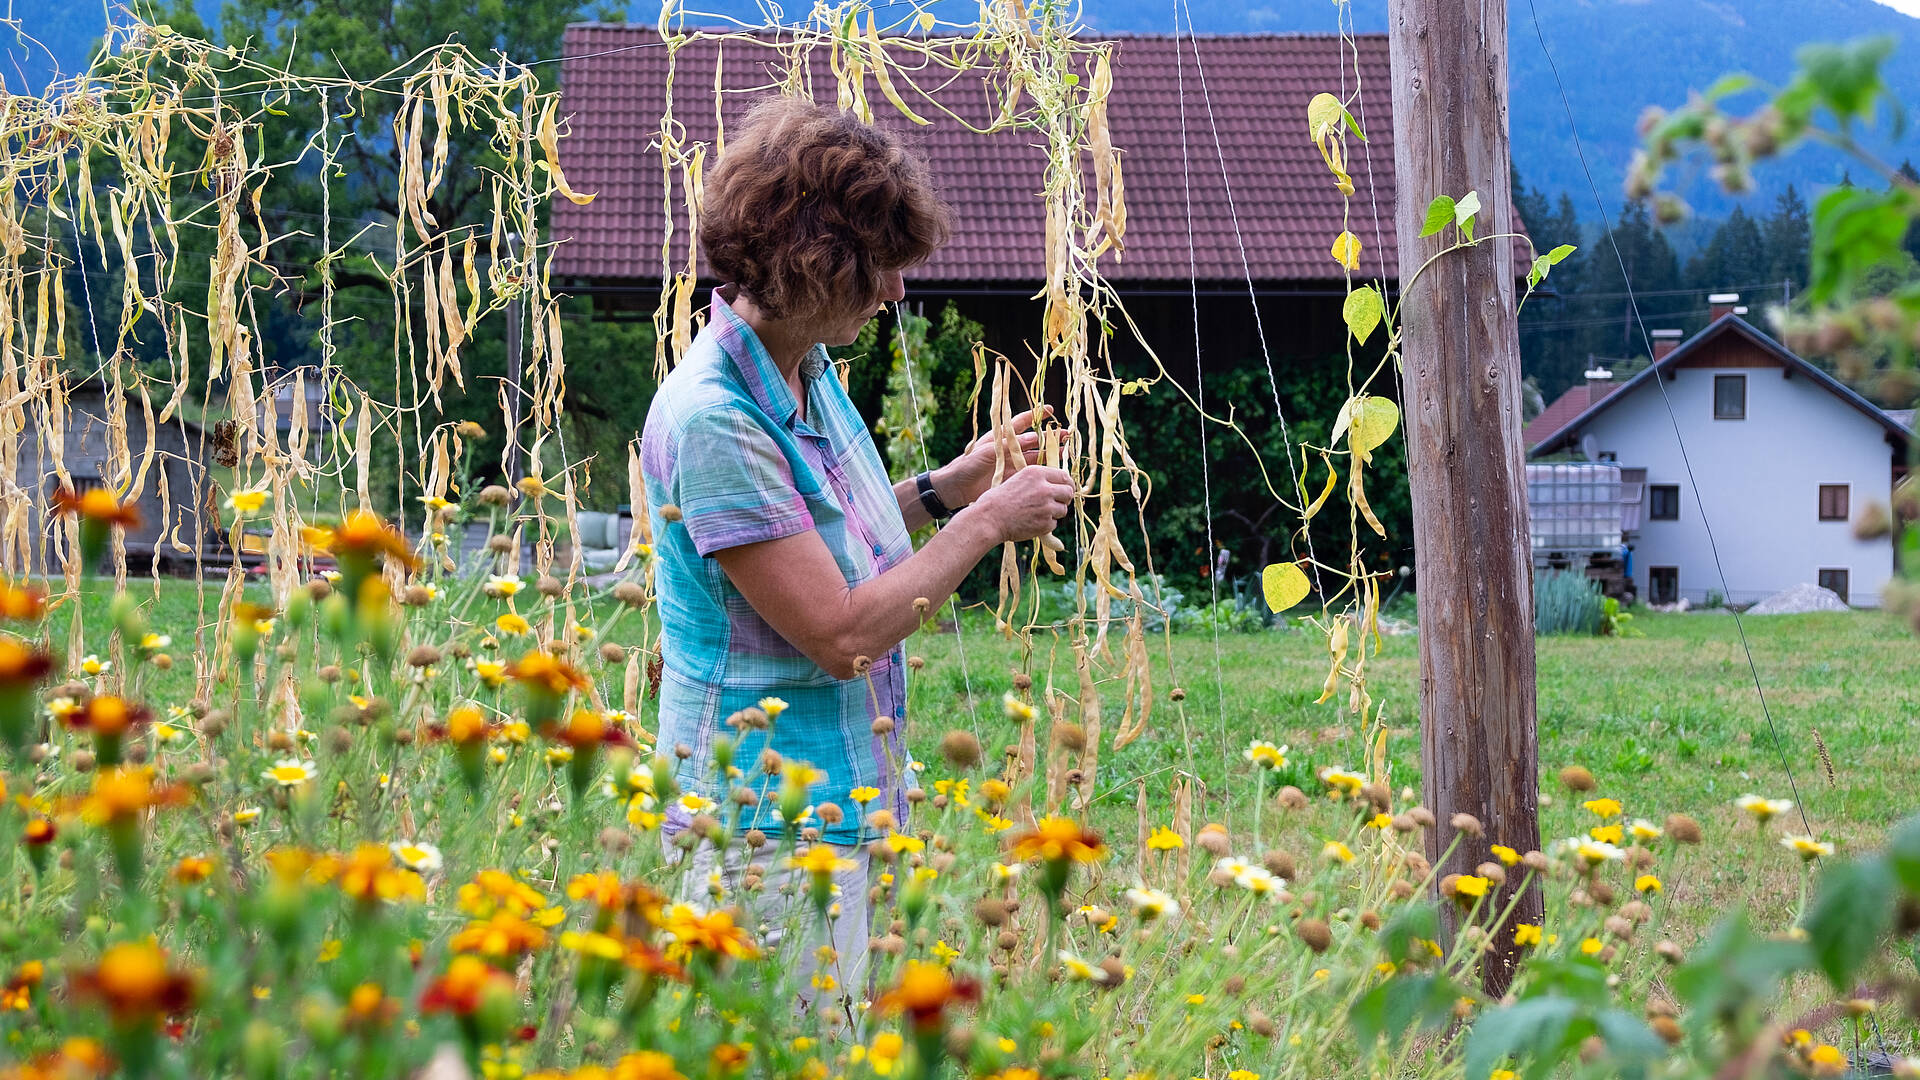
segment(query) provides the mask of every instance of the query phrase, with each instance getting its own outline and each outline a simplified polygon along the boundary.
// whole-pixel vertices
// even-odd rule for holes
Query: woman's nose
[[[895,270],[886,272],[881,283],[883,298],[886,302],[897,302],[903,299],[905,294],[904,275],[902,271]]]

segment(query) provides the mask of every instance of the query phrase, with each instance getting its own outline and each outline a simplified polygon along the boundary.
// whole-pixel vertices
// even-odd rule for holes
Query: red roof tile
[[[1606,397],[1619,387],[1619,383],[1609,381],[1584,383],[1567,390],[1524,427],[1523,440],[1529,451],[1583,412],[1592,404]]]
[[[1114,281],[1185,281],[1189,275],[1189,235],[1199,279],[1242,281],[1241,244],[1253,278],[1265,282],[1337,281],[1329,246],[1342,227],[1343,202],[1307,133],[1304,108],[1314,93],[1342,91],[1342,42],[1335,36],[1251,35],[1176,39],[1165,36],[1117,36],[1110,115],[1112,139],[1122,150],[1128,217],[1125,258],[1101,262]],[[580,23],[565,32],[561,85],[571,135],[562,141],[563,165],[574,188],[599,194],[587,207],[558,201],[552,215],[554,237],[566,240],[554,262],[558,274],[607,279],[659,279],[664,176],[653,140],[664,105],[667,57],[652,28]],[[917,129],[898,117],[870,84],[876,115],[921,145],[957,218],[954,242],[908,276],[919,281],[1038,282],[1042,276],[1043,223],[1038,192],[1044,160],[1030,132],[978,137],[948,121]],[[1367,34],[1356,41],[1366,94],[1363,102],[1368,144],[1348,139],[1356,188],[1351,228],[1364,241],[1361,275],[1393,277],[1394,180],[1387,39]],[[771,79],[766,68],[775,51],[744,43],[703,41],[683,47],[676,58],[676,114],[690,140],[712,140],[715,59],[720,57],[729,123]],[[985,123],[993,103],[957,82],[941,99],[976,126]],[[1237,238],[1219,163],[1223,155],[1239,226]],[[684,218],[676,231],[674,265],[684,263]],[[833,86],[820,57],[814,86]],[[1376,195],[1384,248],[1376,240],[1373,206]]]

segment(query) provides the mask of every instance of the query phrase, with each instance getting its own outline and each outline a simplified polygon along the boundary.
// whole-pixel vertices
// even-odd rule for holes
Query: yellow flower
[[[1488,1080],[1517,1080],[1517,1075],[1513,1070],[1503,1069],[1495,1069],[1490,1072]]]
[[[437,512],[452,509],[457,509],[457,504],[439,495],[427,495],[418,497],[419,501],[429,509]]]
[[[1644,819],[1635,819],[1631,824],[1628,830],[1636,840],[1648,842],[1660,839],[1664,836],[1664,829]]]
[[[938,940],[933,947],[932,951],[936,957],[942,964],[949,965],[962,954],[959,950],[954,948],[943,940]]]
[[[497,617],[494,624],[501,633],[517,636],[523,636],[532,633],[532,627],[526,619],[517,613],[507,612]]]
[[[1587,937],[1581,941],[1579,948],[1582,954],[1593,957],[1603,951],[1605,947],[1603,942],[1597,938]]]
[[[1283,768],[1287,763],[1286,754],[1289,748],[1283,745],[1277,746],[1271,742],[1253,739],[1243,753],[1243,758],[1261,768],[1272,770]]]
[[[1617,824],[1610,824],[1591,828],[1588,834],[1595,840],[1616,845],[1624,843],[1623,828]]]
[[[863,806],[878,798],[880,794],[877,788],[869,786],[862,786],[852,789],[849,793],[850,799],[857,805]]]
[[[1014,839],[1011,854],[1019,861],[1043,860],[1049,862],[1068,860],[1081,863],[1090,863],[1105,857],[1107,849],[1099,835],[1069,818],[1050,816],[1040,821],[1034,829]]]
[[[781,713],[789,707],[788,703],[780,697],[774,696],[769,696],[759,700],[757,704],[760,709],[765,712],[770,720],[776,720]]]
[[[263,812],[257,807],[248,807],[235,811],[231,816],[234,824],[240,826],[247,826],[256,822]]]
[[[404,866],[419,873],[430,873],[441,868],[443,861],[442,854],[435,845],[416,841],[414,842],[395,842],[389,845],[395,860]]]
[[[801,855],[789,857],[787,861],[789,867],[805,871],[817,877],[829,877],[834,873],[852,870],[858,865],[853,861],[843,858],[832,846],[825,844],[813,844]]]
[[[323,942],[317,956],[317,962],[322,964],[329,963],[338,958],[342,951],[343,943],[339,938],[329,938]]]
[[[1658,893],[1663,891],[1663,885],[1659,878],[1652,874],[1643,874],[1636,878],[1634,885],[1635,890],[1642,893]]]
[[[1261,1080],[1260,1074],[1244,1069],[1234,1069],[1228,1073],[1227,1080]]]
[[[1351,863],[1354,858],[1354,853],[1344,842],[1334,840],[1326,842],[1322,850],[1322,857],[1330,861],[1336,861],[1342,863]]]
[[[1595,839],[1575,837],[1565,841],[1563,846],[1581,860],[1590,866],[1596,866],[1604,862],[1624,859],[1625,854],[1623,850],[1613,844]]]
[[[90,653],[81,660],[81,669],[85,674],[97,676],[110,670],[112,666],[111,661],[102,660],[95,654]]]
[[[1785,799],[1770,799],[1746,793],[1734,802],[1736,806],[1754,816],[1759,824],[1764,825],[1774,817],[1785,813],[1793,808],[1793,802]]]
[[[1798,835],[1788,835],[1782,837],[1780,844],[1807,860],[1833,855],[1835,851],[1834,844],[1817,841],[1812,836]]]
[[[922,852],[925,846],[923,841],[913,836],[896,832],[890,832],[886,838],[886,845],[896,854]]]
[[[1848,1062],[1845,1054],[1833,1045],[1822,1044],[1813,1048],[1808,1055],[1808,1061],[1816,1076],[1841,1076],[1848,1070]]]
[[[1161,826],[1154,829],[1147,841],[1147,846],[1152,850],[1173,850],[1185,847],[1185,842],[1179,833],[1166,826]]]
[[[238,514],[247,515],[258,513],[266,503],[269,493],[265,488],[240,490],[230,495],[226,504]]]
[[[1382,830],[1392,828],[1393,819],[1392,815],[1384,812],[1379,812],[1367,821],[1366,827]]]
[[[1492,845],[1490,851],[1504,866],[1515,866],[1520,860],[1521,856],[1515,849],[1504,845]]]
[[[1170,895],[1143,885],[1125,891],[1125,897],[1139,918],[1148,921],[1165,916],[1169,917],[1178,915],[1181,909],[1179,903]]]
[[[262,777],[284,788],[295,788],[304,784],[317,775],[317,768],[313,762],[289,758],[276,761],[272,767],[264,771]]]
[[[1620,815],[1623,809],[1622,804],[1617,800],[1610,798],[1599,798],[1583,802],[1583,806],[1604,821]]]
[[[523,587],[523,583],[519,576],[494,574],[489,576],[483,587],[484,591],[489,595],[498,598],[511,598],[520,592]]]
[[[1477,898],[1486,897],[1490,884],[1490,879],[1474,875],[1464,875],[1455,880],[1455,889],[1458,894]]]
[[[1542,939],[1542,927],[1537,924],[1522,924],[1515,925],[1514,932],[1514,942],[1516,946],[1538,945]]]
[[[143,651],[151,652],[168,648],[172,643],[171,635],[150,632],[144,635],[141,639],[139,646]]]
[[[1200,993],[1189,994],[1186,1000],[1188,1005],[1193,1006],[1203,1005],[1206,1000],[1205,995]]]
[[[1011,691],[1007,691],[1003,696],[1003,708],[1008,718],[1021,723],[1032,721],[1036,714],[1033,706],[1021,700]]]
[[[1349,796],[1357,794],[1366,781],[1363,775],[1338,768],[1325,768],[1318,775],[1336,797],[1345,795]]]

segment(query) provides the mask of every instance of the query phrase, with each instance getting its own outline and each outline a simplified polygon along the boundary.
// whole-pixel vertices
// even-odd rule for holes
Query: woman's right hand
[[[1069,474],[1061,469],[1037,465],[1029,465],[1016,471],[1001,483],[987,490],[968,510],[983,516],[996,527],[1002,542],[1029,540],[1051,533],[1058,521],[1068,513],[1076,491]]]

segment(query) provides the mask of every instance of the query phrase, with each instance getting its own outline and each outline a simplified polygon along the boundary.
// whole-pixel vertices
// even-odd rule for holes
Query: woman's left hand
[[[1012,417],[1009,426],[1018,449],[1003,447],[995,432],[988,432],[970,444],[964,452],[933,475],[936,490],[947,507],[956,510],[977,500],[992,483],[997,465],[1002,465],[1002,477],[1024,466],[1038,463],[1040,455],[1040,434],[1032,430],[1037,412],[1030,410]],[[1043,406],[1038,415],[1043,418],[1051,414],[1051,406]]]

